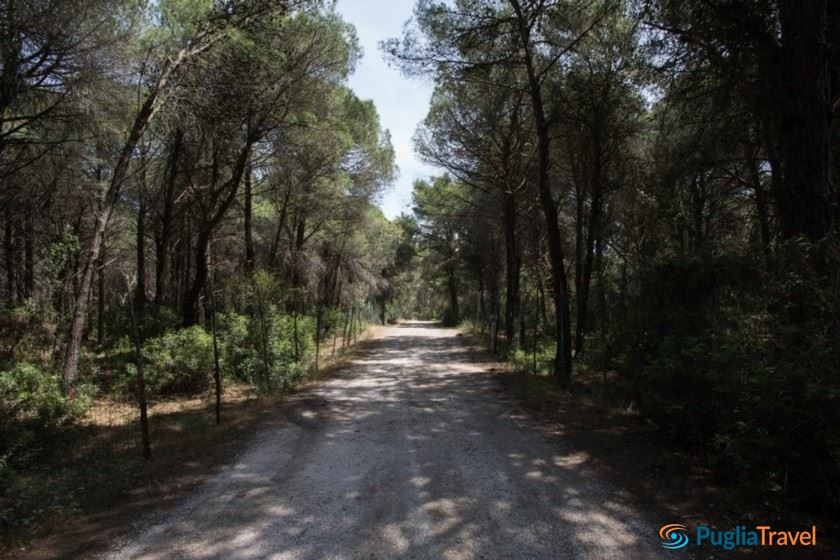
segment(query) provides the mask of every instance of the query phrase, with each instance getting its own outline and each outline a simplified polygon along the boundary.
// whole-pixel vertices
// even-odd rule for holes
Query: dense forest
[[[383,301],[388,267],[400,232],[373,203],[395,173],[393,150],[372,103],[358,98],[345,84],[360,54],[353,28],[322,2],[273,0],[241,2],[170,0],[149,3],[117,0],[4,1],[1,7],[0,169],[3,242],[0,378],[0,519],[13,525],[30,516],[19,474],[39,468],[38,448],[50,445],[49,434],[82,418],[93,400],[107,396],[140,399],[149,454],[146,399],[199,394],[225,376],[265,393],[289,388],[308,371],[319,336],[339,330],[344,339]]]
[[[724,480],[739,483],[764,500],[836,512],[838,507],[840,378],[840,246],[837,239],[840,85],[840,8],[831,2],[678,0],[620,1],[529,0],[436,2],[418,1],[415,19],[402,36],[382,45],[392,62],[409,74],[432,77],[436,88],[429,113],[415,135],[416,150],[447,175],[414,185],[415,214],[402,227],[422,250],[418,275],[429,289],[416,291],[413,313],[433,308],[448,323],[472,322],[489,345],[524,369],[554,376],[559,384],[573,390],[609,391],[636,407],[678,445],[704,449]]]
[[[446,173],[414,183],[413,213],[389,221],[375,204],[395,175],[394,150],[372,102],[359,99],[346,83],[361,53],[353,27],[340,18],[332,2],[314,0],[4,0],[0,5],[0,197],[2,232],[0,339],[0,515],[5,537],[49,513],[24,503],[45,453],[97,401],[120,398],[135,403],[144,436],[139,450],[151,457],[146,401],[206,394],[218,404],[224,384],[240,384],[261,395],[288,390],[312,371],[325,341],[348,340],[365,323],[422,317],[472,331],[489,349],[529,374],[551,378],[566,391],[598,396],[638,411],[674,446],[700,449],[722,479],[769,503],[835,515],[840,509],[840,244],[837,239],[840,165],[840,8],[825,0],[491,0],[419,1],[402,35],[382,44],[383,55],[402,72],[435,83],[431,108],[415,134],[416,152]]]

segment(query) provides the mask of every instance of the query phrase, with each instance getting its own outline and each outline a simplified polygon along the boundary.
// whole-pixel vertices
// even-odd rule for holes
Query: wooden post
[[[218,344],[217,335],[216,310],[216,306],[212,268],[208,278],[208,284],[207,289],[210,308],[210,322],[213,348],[214,370],[215,400],[215,419],[216,425],[220,425],[221,421],[221,410],[222,386]]]
[[[142,307],[138,306],[138,310],[135,311],[136,298],[132,294],[131,282],[126,278],[128,290],[128,295],[127,300],[131,319],[136,365],[138,392],[138,402],[140,413],[141,436],[143,456],[147,460],[151,460],[151,450],[149,430],[144,371],[144,362],[142,352],[142,342],[139,324],[142,317],[138,319],[137,315],[142,313]]]
[[[322,311],[322,305],[319,303],[316,308],[316,321],[315,344],[315,354],[314,371],[317,376],[319,369],[319,359],[320,353],[321,333]]]

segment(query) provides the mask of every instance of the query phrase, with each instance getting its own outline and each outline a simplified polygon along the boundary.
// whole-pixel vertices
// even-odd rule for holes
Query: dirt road
[[[384,336],[348,366],[345,373],[299,396],[287,417],[264,429],[239,459],[177,508],[141,523],[148,526],[114,546],[103,558],[272,559],[424,558],[467,559],[481,558],[628,559],[689,558],[688,551],[667,552],[659,545],[658,528],[672,520],[654,518],[634,509],[621,494],[588,468],[587,455],[572,448],[559,436],[548,437],[498,389],[494,377],[470,361],[472,357],[454,331],[423,324],[410,324],[384,330]]]

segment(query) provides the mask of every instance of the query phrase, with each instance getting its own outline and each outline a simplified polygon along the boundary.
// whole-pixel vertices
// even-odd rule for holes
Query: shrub
[[[243,381],[255,385],[259,384],[260,366],[260,356],[258,350],[256,333],[252,332],[252,325],[248,317],[231,312],[227,314],[218,314],[217,319],[217,330],[220,346],[220,356],[223,371],[230,374]]]
[[[287,390],[302,377],[315,352],[315,318],[307,315],[294,315],[282,314],[272,310],[266,320],[266,355],[263,357],[261,323],[257,320],[233,313],[218,316],[218,331],[223,369],[228,372],[262,390],[282,389]],[[266,376],[266,364],[268,371]]]
[[[328,333],[333,333],[340,330],[343,323],[343,319],[342,310],[338,307],[326,307],[322,309],[322,317],[321,319],[323,332]]]
[[[694,336],[671,336],[664,339],[648,364],[643,368],[640,383],[643,412],[661,427],[668,437],[686,444],[704,445],[718,429],[721,423],[732,416],[733,400],[738,389],[739,372],[737,368],[740,361],[736,347],[710,337]]]
[[[144,371],[147,390],[150,395],[186,395],[197,394],[209,389],[213,368],[213,351],[211,335],[198,326],[195,326],[166,333],[162,336],[150,339],[145,342],[143,350],[145,363]],[[122,382],[122,391],[136,394],[136,364],[130,363],[125,366],[125,376]]]
[[[8,370],[0,372],[0,428],[5,434],[14,423],[41,429],[71,423],[84,414],[90,403],[90,390],[84,386],[75,388],[70,397],[63,394],[56,376],[44,372],[36,366],[28,363],[21,363]]]
[[[295,316],[283,314],[278,314],[273,319],[271,332],[270,349],[274,374],[279,386],[284,389],[288,389],[302,377],[305,371],[305,365],[314,354],[315,321],[313,317],[302,315]]]
[[[727,255],[709,258],[706,262],[674,262],[658,267],[627,306],[631,310],[617,330],[623,343],[623,372],[634,384],[646,416],[654,421],[671,439],[706,449],[720,476],[756,496],[775,496],[814,509],[840,511],[840,491],[830,483],[840,477],[840,370],[840,319],[840,253],[836,248],[793,242],[781,245],[763,261],[752,256]]]

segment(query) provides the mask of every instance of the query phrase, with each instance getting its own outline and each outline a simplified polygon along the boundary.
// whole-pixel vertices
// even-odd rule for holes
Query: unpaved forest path
[[[628,503],[628,499],[589,469],[585,454],[570,448],[561,436],[546,436],[498,387],[495,378],[475,363],[455,331],[417,322],[384,329],[383,336],[346,367],[343,374],[299,395],[287,416],[264,429],[237,461],[179,506],[148,522],[152,525],[116,544],[103,558],[273,559],[444,558],[646,559],[690,557],[686,549],[671,554],[659,546],[658,528],[674,520],[651,518]]]

